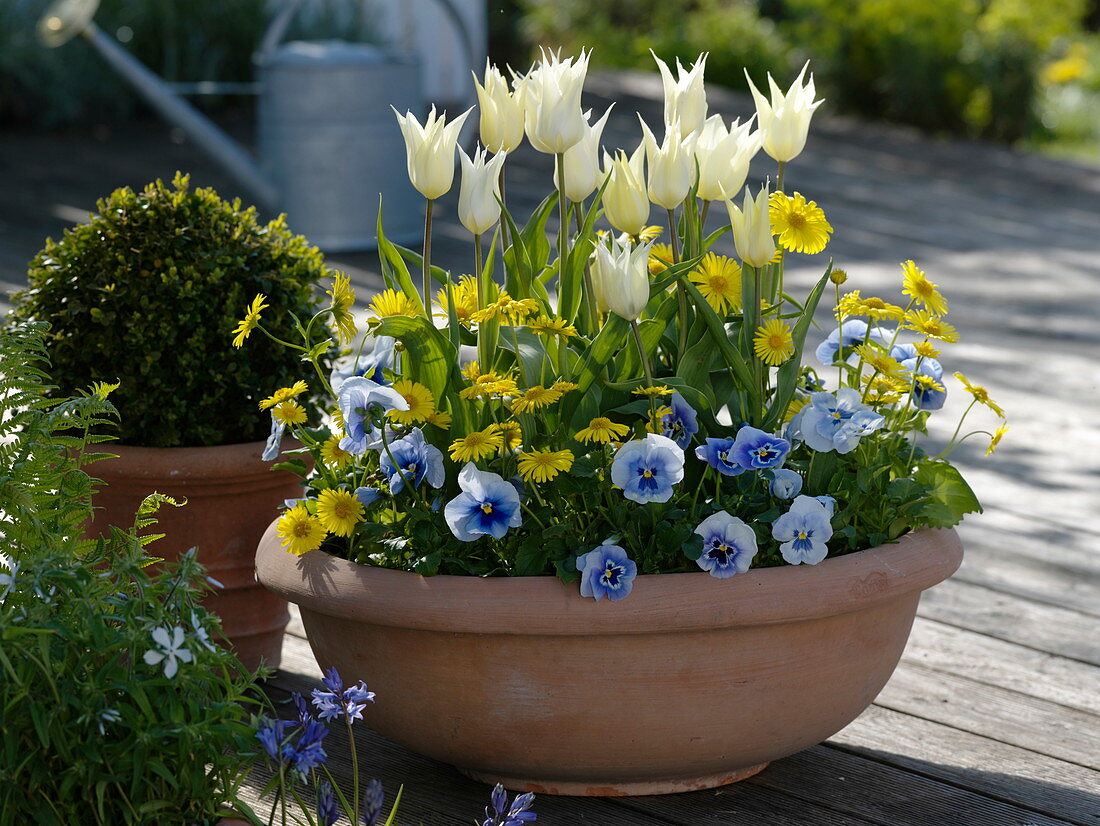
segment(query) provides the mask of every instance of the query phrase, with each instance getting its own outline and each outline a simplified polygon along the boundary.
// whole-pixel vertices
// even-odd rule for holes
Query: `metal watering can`
[[[279,43],[301,1],[287,3],[266,30],[259,54],[258,138],[260,162],[92,22],[100,0],[59,0],[39,20],[38,35],[47,46],[58,47],[77,35],[83,36],[117,72],[127,79],[156,111],[180,128],[265,208],[286,213],[290,227],[327,252],[375,248],[380,193],[384,202],[387,236],[406,244],[420,239],[422,199],[408,182],[404,162],[404,142],[388,108],[392,105],[402,112],[423,110],[419,62],[366,44],[332,41]],[[449,0],[441,0],[472,58],[470,35]]]

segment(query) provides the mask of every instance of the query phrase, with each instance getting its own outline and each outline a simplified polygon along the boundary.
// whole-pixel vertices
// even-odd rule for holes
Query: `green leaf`
[[[401,341],[406,348],[403,363],[412,379],[426,386],[438,400],[443,398],[447,389],[447,380],[457,362],[458,353],[445,335],[427,322],[424,317],[391,316],[381,320],[375,334],[391,336]]]
[[[385,237],[383,225],[382,200],[380,196],[377,223],[377,234],[379,255],[383,277],[389,287],[402,292],[408,297],[413,300],[422,311],[424,306],[418,291],[413,282],[408,269],[397,247]]]
[[[920,513],[922,523],[931,527],[946,528],[951,527],[959,523],[966,513],[981,512],[981,506],[972,490],[955,467],[946,462],[938,461],[929,461],[920,465],[915,475],[916,482],[929,487],[929,499]]]

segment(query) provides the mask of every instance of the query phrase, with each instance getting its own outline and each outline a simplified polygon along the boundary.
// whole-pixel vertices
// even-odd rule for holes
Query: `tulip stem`
[[[678,308],[678,362],[682,360],[686,352],[688,333],[688,310],[686,288],[678,279],[677,286]],[[672,253],[672,265],[678,264],[680,259],[679,250],[679,241],[675,218],[674,209],[667,209],[667,215]]]
[[[705,226],[711,203],[712,202],[704,200],[703,203],[700,214],[700,221],[699,225],[700,231],[700,248],[697,252],[702,253],[702,242],[706,237]]]
[[[651,367],[640,334],[636,320],[631,320],[630,324],[636,346],[638,350],[640,359],[648,388],[652,388],[655,386]],[[657,420],[657,408],[655,398],[651,391],[648,396],[652,421],[655,428]]]
[[[484,276],[483,267],[482,235],[475,232],[474,237],[475,265],[475,275],[477,287],[477,305],[479,310],[485,309],[489,303],[489,292],[487,280]],[[489,346],[489,336],[482,323],[479,327],[477,339],[478,357],[480,368],[487,371],[491,368]]]
[[[584,315],[584,323],[588,335],[593,336],[597,333],[596,296],[591,274],[590,262],[586,259],[583,273],[585,294],[582,304],[582,311]],[[582,203],[573,202],[574,215],[579,239],[583,231],[582,213]]]
[[[780,161],[778,164],[778,168],[776,186],[776,191],[783,191],[786,162]]]
[[[752,273],[754,286],[751,311],[751,324],[749,336],[749,345],[752,355],[754,379],[762,405],[765,397],[764,388],[764,378],[761,366],[761,360],[752,353],[753,345],[753,339],[761,326],[761,300],[760,296],[762,283],[760,267],[750,266]],[[754,418],[760,414],[761,410],[756,410],[751,412]]]
[[[426,204],[424,238],[423,245],[422,268],[423,294],[425,316],[430,325],[432,323],[431,302],[431,271],[430,264],[432,223],[434,199],[427,199]]]
[[[567,208],[567,201],[565,193],[565,180],[564,151],[555,154],[557,164],[558,182],[559,231],[558,236],[559,268],[558,288],[559,292],[559,315],[563,309],[570,310],[567,321],[573,322],[574,318],[573,308],[563,308],[560,300],[567,295],[566,288],[566,282],[569,277],[568,256],[568,238],[569,232]]]

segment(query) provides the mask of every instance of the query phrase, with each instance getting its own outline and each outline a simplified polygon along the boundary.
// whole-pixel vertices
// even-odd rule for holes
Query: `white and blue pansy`
[[[873,413],[870,407],[862,403],[860,393],[853,388],[843,387],[835,393],[819,392],[811,395],[809,404],[800,411],[792,422],[795,437],[805,442],[808,447],[819,452],[835,451],[841,454],[846,454],[855,448],[860,437],[859,432],[853,429],[842,430],[856,414],[867,412]]]
[[[285,431],[286,423],[278,422],[272,413],[272,425],[270,433],[265,443],[265,447],[260,459],[266,462],[273,461],[278,457],[281,451],[281,440]]]
[[[368,508],[378,500],[382,496],[382,492],[377,488],[365,486],[357,487],[352,494],[357,498],[364,508]]]
[[[395,338],[387,336],[379,336],[374,339],[372,350],[367,352],[341,358],[336,361],[330,375],[330,385],[334,393],[338,394],[342,385],[347,379],[358,376],[365,377],[381,385],[390,384],[385,378],[384,371],[392,368],[395,360]]]
[[[725,579],[748,570],[757,551],[757,540],[754,531],[742,520],[732,516],[725,511],[719,511],[702,521],[696,528],[694,532],[701,537],[702,551],[697,561],[698,566],[716,578]]]
[[[616,453],[611,469],[612,483],[623,490],[625,498],[641,504],[653,502],[665,503],[672,497],[673,486],[682,480],[684,475],[684,452],[674,441],[662,435],[650,433],[644,439],[627,442]]]
[[[868,341],[877,343],[888,348],[893,335],[892,331],[879,327],[869,327],[866,321],[859,319],[848,319],[839,328],[834,328],[815,350],[816,358],[824,365],[833,365],[839,352],[843,346],[845,359],[851,358],[855,347]]]
[[[690,406],[679,392],[674,392],[669,399],[669,412],[661,416],[662,435],[672,439],[680,448],[685,449],[699,429],[696,411]]]
[[[756,470],[769,469],[781,466],[790,450],[790,444],[787,440],[748,425],[743,425],[736,435],[732,451],[733,457],[738,464],[746,470]]]
[[[458,478],[461,493],[445,505],[444,517],[453,535],[461,541],[473,541],[486,534],[500,540],[510,528],[523,524],[519,496],[514,486],[497,474],[479,470],[471,461],[463,467]]]
[[[738,476],[746,471],[734,458],[732,451],[735,439],[729,438],[711,438],[707,437],[703,445],[698,446],[695,450],[696,457],[706,462],[724,476]]]
[[[826,544],[833,534],[828,512],[824,504],[816,498],[801,495],[796,498],[787,512],[776,519],[772,526],[772,536],[781,543],[780,551],[784,560],[790,564],[817,564],[827,557],[828,549]]]
[[[927,386],[914,381],[913,400],[919,410],[938,410],[943,407],[947,396],[946,387],[942,383],[943,368],[940,362],[934,358],[920,355],[912,343],[896,345],[891,352],[892,357],[899,361],[902,367],[915,376],[920,375],[928,376],[938,384],[939,388]]]
[[[434,488],[440,488],[445,482],[445,473],[442,453],[439,449],[426,442],[420,428],[414,428],[409,434],[389,444],[387,449],[383,449],[379,457],[379,467],[381,472],[388,477],[391,494],[396,495],[403,490],[407,482],[417,489],[425,481]]]
[[[831,520],[835,512],[836,504],[837,500],[833,497],[828,495],[821,495],[813,498],[818,500],[825,507],[828,518]]]
[[[783,500],[792,499],[800,493],[803,486],[803,480],[800,474],[793,470],[781,468],[771,470],[771,480],[769,484],[769,491],[775,498]]]
[[[381,385],[367,378],[356,376],[348,379],[342,383],[337,399],[344,425],[345,436],[340,441],[340,448],[354,455],[362,455],[370,448],[374,417],[383,415],[391,410],[409,410],[409,404],[401,394],[389,387]]]
[[[883,427],[886,419],[881,415],[871,410],[863,410],[854,414],[836,433],[833,440],[838,452],[844,454],[850,452],[858,445],[861,439],[872,434]]]
[[[637,574],[637,565],[620,546],[608,542],[585,554],[580,555],[576,561],[576,569],[581,572],[580,585],[580,593],[582,597],[590,597],[598,601],[605,597],[612,601],[618,601],[630,594]]]

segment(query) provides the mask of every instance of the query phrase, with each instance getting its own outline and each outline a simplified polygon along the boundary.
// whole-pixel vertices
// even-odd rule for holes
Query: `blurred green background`
[[[535,44],[561,45],[567,52],[594,46],[593,66],[653,69],[650,48],[666,59],[708,51],[707,81],[744,90],[744,67],[761,83],[769,70],[785,85],[805,60],[810,59],[820,93],[838,111],[914,126],[929,133],[986,139],[1061,155],[1100,161],[1100,0],[598,0],[487,0],[493,59],[524,68]],[[268,0],[105,0],[96,20],[103,29],[120,37],[149,66],[169,80],[252,80],[252,54],[266,23]],[[83,42],[48,51],[36,42],[32,26],[47,4],[45,0],[4,0],[0,5],[0,122],[53,126],[82,120],[126,117],[137,106],[131,91]],[[340,32],[362,38],[370,25],[362,4],[343,0],[319,0],[290,36]]]

